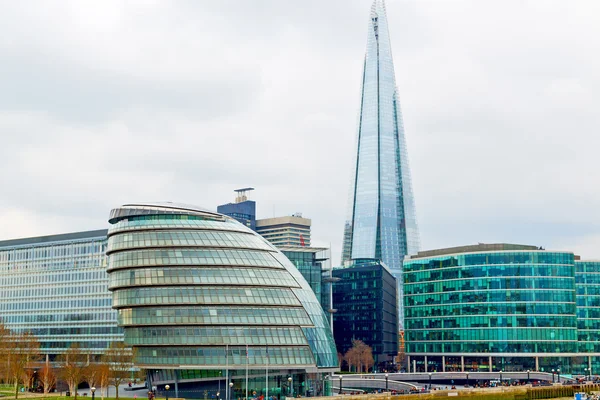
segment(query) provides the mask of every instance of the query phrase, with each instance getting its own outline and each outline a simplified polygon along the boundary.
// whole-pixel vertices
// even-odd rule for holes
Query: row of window
[[[127,233],[111,236],[108,245],[108,252],[119,250],[128,249],[150,247],[192,247],[196,246],[205,247],[225,247],[248,248],[267,250],[271,250],[273,248],[259,237],[253,234],[227,231],[197,231],[148,231]]]
[[[37,260],[54,259],[66,257],[81,256],[97,254],[102,254],[105,252],[106,238],[96,239],[90,242],[76,243],[60,243],[39,245],[33,244],[28,247],[6,248],[0,248],[0,265],[9,262],[16,262],[30,260]]]
[[[574,265],[574,257],[573,253],[559,253],[543,251],[527,252],[511,251],[507,252],[482,253],[470,254],[465,254],[450,256],[442,256],[433,258],[408,260],[404,263],[404,270],[408,272],[460,266],[478,266],[483,267],[496,264],[553,264]]]
[[[456,316],[440,318],[423,318],[407,319],[407,329],[428,329],[443,328],[447,329],[466,328],[508,327],[575,327],[576,319],[574,315],[567,316],[545,315],[507,315],[503,316],[495,315],[483,316]],[[600,330],[600,319],[598,326]]]
[[[11,328],[11,330],[18,332],[29,332],[39,337],[40,336],[62,335],[66,336],[79,335],[106,335],[123,334],[123,329],[116,326],[87,326],[85,327],[46,327],[24,328]]]
[[[36,260],[13,262],[8,262],[0,265],[0,276],[17,276],[24,273],[31,273],[46,272],[52,270],[72,270],[92,268],[106,267],[106,259],[104,254],[97,254],[84,257],[71,257],[58,259]]]
[[[191,284],[206,285],[233,285],[298,287],[298,284],[287,271],[251,268],[184,268],[170,267],[168,268],[156,268],[150,269],[146,268],[131,270],[115,271],[110,274],[109,287],[113,288],[125,286],[170,285],[174,284],[185,285]]]
[[[404,291],[406,295],[428,293],[426,294],[455,291],[479,291],[509,289],[561,289],[572,290],[574,282],[572,278],[542,278],[532,276],[528,277],[516,277],[504,278],[482,279],[464,279],[450,280],[431,282],[423,282],[412,284],[404,284]]]
[[[304,309],[299,307],[293,308],[269,307],[234,307],[220,306],[218,307],[194,307],[150,308],[132,308],[119,310],[119,324],[126,325],[141,325],[192,324],[215,325],[219,324],[286,325],[313,325]]]
[[[406,353],[504,353],[572,353],[577,351],[578,347],[578,342],[555,341],[541,342],[488,342],[478,343],[469,341],[452,343],[452,342],[443,343],[437,342],[406,342]]]
[[[66,312],[47,311],[36,310],[35,312],[26,314],[18,313],[11,314],[11,313],[4,314],[2,317],[2,321],[7,324],[31,324],[31,326],[39,326],[43,323],[61,323],[86,322],[115,321],[117,320],[117,314],[116,310],[105,311],[101,312],[92,311],[86,312],[78,312],[74,313],[70,311]]]
[[[142,305],[179,304],[219,304],[278,305],[301,305],[290,289],[264,288],[200,288],[196,287],[178,288],[157,287],[155,288],[142,288],[119,290],[113,293],[113,307],[122,307]]]
[[[579,280],[585,281],[586,278],[594,282],[600,282],[600,262],[596,261],[575,261],[576,274],[576,278]]]
[[[577,340],[577,331],[575,327],[569,328],[516,328],[502,327],[502,329],[493,328],[463,329],[417,330],[406,330],[406,341],[409,341],[500,341],[506,340],[509,341],[572,341]]]
[[[43,286],[28,288],[12,287],[14,288],[1,288],[3,294],[0,302],[17,300],[21,299],[44,298],[44,299],[62,296],[81,295],[93,295],[104,296],[109,295],[106,282],[105,284],[85,284],[72,282],[74,283],[67,283],[55,284],[51,287]]]
[[[94,270],[86,270],[84,271],[78,270],[67,272],[44,271],[23,273],[19,272],[5,275],[0,274],[0,290],[5,290],[5,288],[10,288],[28,286],[34,286],[38,288],[44,288],[49,286],[53,287],[62,283],[71,284],[74,282],[80,281],[88,283],[92,282],[107,281],[108,277],[107,273],[99,263]]]
[[[157,218],[153,220],[142,220],[138,219],[132,220],[123,220],[113,225],[109,229],[108,236],[111,237],[117,233],[128,231],[174,229],[192,229],[226,231],[249,232],[248,228],[241,226],[237,223],[228,220],[224,221],[196,220],[192,219],[185,220],[179,219],[173,219]]]
[[[217,365],[235,367],[271,365],[285,365],[300,366],[315,365],[315,361],[308,347],[260,347],[236,348],[230,347],[226,353],[226,346],[221,347],[206,347],[202,348],[186,347],[164,347],[160,348],[144,347],[139,347],[136,356],[137,364],[150,365]]]
[[[69,310],[80,309],[87,310],[92,307],[94,308],[105,307],[110,308],[112,304],[110,296],[108,292],[106,298],[69,299],[37,301],[26,300],[22,301],[15,300],[11,302],[4,303],[0,303],[0,311],[17,311],[50,310],[60,310],[71,309]]]
[[[243,327],[190,327],[174,328],[170,327],[154,328],[127,328],[125,332],[126,342],[131,345],[243,345],[306,345],[307,341],[299,327],[279,327],[275,328]]]
[[[490,290],[483,292],[474,291],[472,292],[449,292],[442,294],[430,294],[405,296],[405,306],[440,305],[475,303],[514,302],[540,302],[557,303],[557,306],[564,303],[575,303],[575,292],[566,290],[561,291],[553,290],[543,290],[539,289],[531,290]]]
[[[418,283],[434,281],[457,279],[488,278],[500,278],[504,277],[508,278],[533,277],[559,277],[574,278],[574,269],[573,265],[542,265],[530,264],[528,265],[487,265],[461,266],[435,270],[419,271],[408,272],[405,268],[404,277],[404,283]]]
[[[470,315],[521,314],[526,315],[530,314],[553,315],[575,315],[576,311],[576,307],[574,303],[542,303],[523,302],[519,303],[493,303],[471,304],[438,305],[416,306],[405,306],[405,319],[413,318],[454,315]]]
[[[215,249],[211,250],[181,249],[175,250],[173,249],[165,250],[136,250],[117,253],[112,254],[109,258],[109,270],[113,269],[140,266],[173,265],[229,265],[252,266],[261,266],[277,268],[283,268],[273,257],[270,252],[255,251],[247,250],[219,250]]]

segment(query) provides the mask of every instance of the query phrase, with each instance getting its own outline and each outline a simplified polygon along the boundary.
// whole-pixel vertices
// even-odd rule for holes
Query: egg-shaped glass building
[[[113,308],[118,310],[119,325],[125,330],[125,342],[133,348],[136,366],[147,370],[148,379],[160,392],[168,383],[173,397],[202,398],[207,395],[228,399],[254,395],[320,395],[329,393],[325,373],[338,370],[337,353],[327,319],[311,288],[299,272],[285,256],[258,234],[229,217],[193,206],[164,203],[126,204],[111,211],[107,253],[108,259],[109,289],[113,292]]]

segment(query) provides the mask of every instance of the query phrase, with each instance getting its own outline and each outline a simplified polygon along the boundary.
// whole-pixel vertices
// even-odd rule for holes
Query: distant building
[[[331,323],[331,313],[333,312],[331,291],[331,285],[333,281],[330,277],[331,273],[330,260],[330,249],[326,248],[308,247],[279,247],[279,249],[296,267],[310,285]]]
[[[217,206],[217,212],[227,215],[235,219],[252,230],[256,230],[256,201],[248,200],[246,192],[254,190],[254,188],[243,188],[241,189],[235,189],[236,197],[235,202]]]
[[[276,217],[256,220],[256,231],[267,240],[277,247],[309,247],[311,243],[311,220],[307,218],[303,218],[299,212],[290,216]]]
[[[352,347],[352,339],[361,340],[371,347],[376,363],[381,364],[391,363],[398,352],[398,307],[397,286],[396,279],[388,268],[378,260],[364,259],[354,261],[354,265],[333,269],[333,277],[340,280],[333,284],[333,305],[336,310],[334,317],[334,336],[338,352],[343,354]]]
[[[0,320],[11,330],[18,332],[30,332],[36,335],[41,345],[41,353],[54,361],[55,356],[64,352],[73,344],[79,345],[82,350],[94,354],[101,354],[114,342],[123,341],[123,330],[117,326],[117,313],[112,308],[112,296],[108,289],[108,278],[105,252],[107,243],[107,230],[91,231],[0,241]]]

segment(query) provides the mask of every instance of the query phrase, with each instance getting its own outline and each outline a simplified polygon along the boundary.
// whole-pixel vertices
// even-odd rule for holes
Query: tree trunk
[[[15,400],[17,400],[18,396],[18,380],[19,379],[15,378]]]
[[[116,391],[115,396],[116,400],[120,399],[119,398],[119,393],[118,384],[115,384],[115,389]]]

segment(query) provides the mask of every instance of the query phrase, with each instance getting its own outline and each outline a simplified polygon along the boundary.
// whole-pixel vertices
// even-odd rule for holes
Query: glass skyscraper
[[[405,255],[417,253],[419,246],[419,237],[402,119],[398,93],[396,86],[385,5],[383,0],[375,0],[372,6],[368,31],[367,49],[364,61],[360,111],[357,138],[357,153],[350,193],[350,206],[345,228],[342,262],[354,259],[379,259],[389,267],[398,280],[400,299],[402,295],[402,262]],[[401,308],[399,317],[401,322],[403,315]]]

